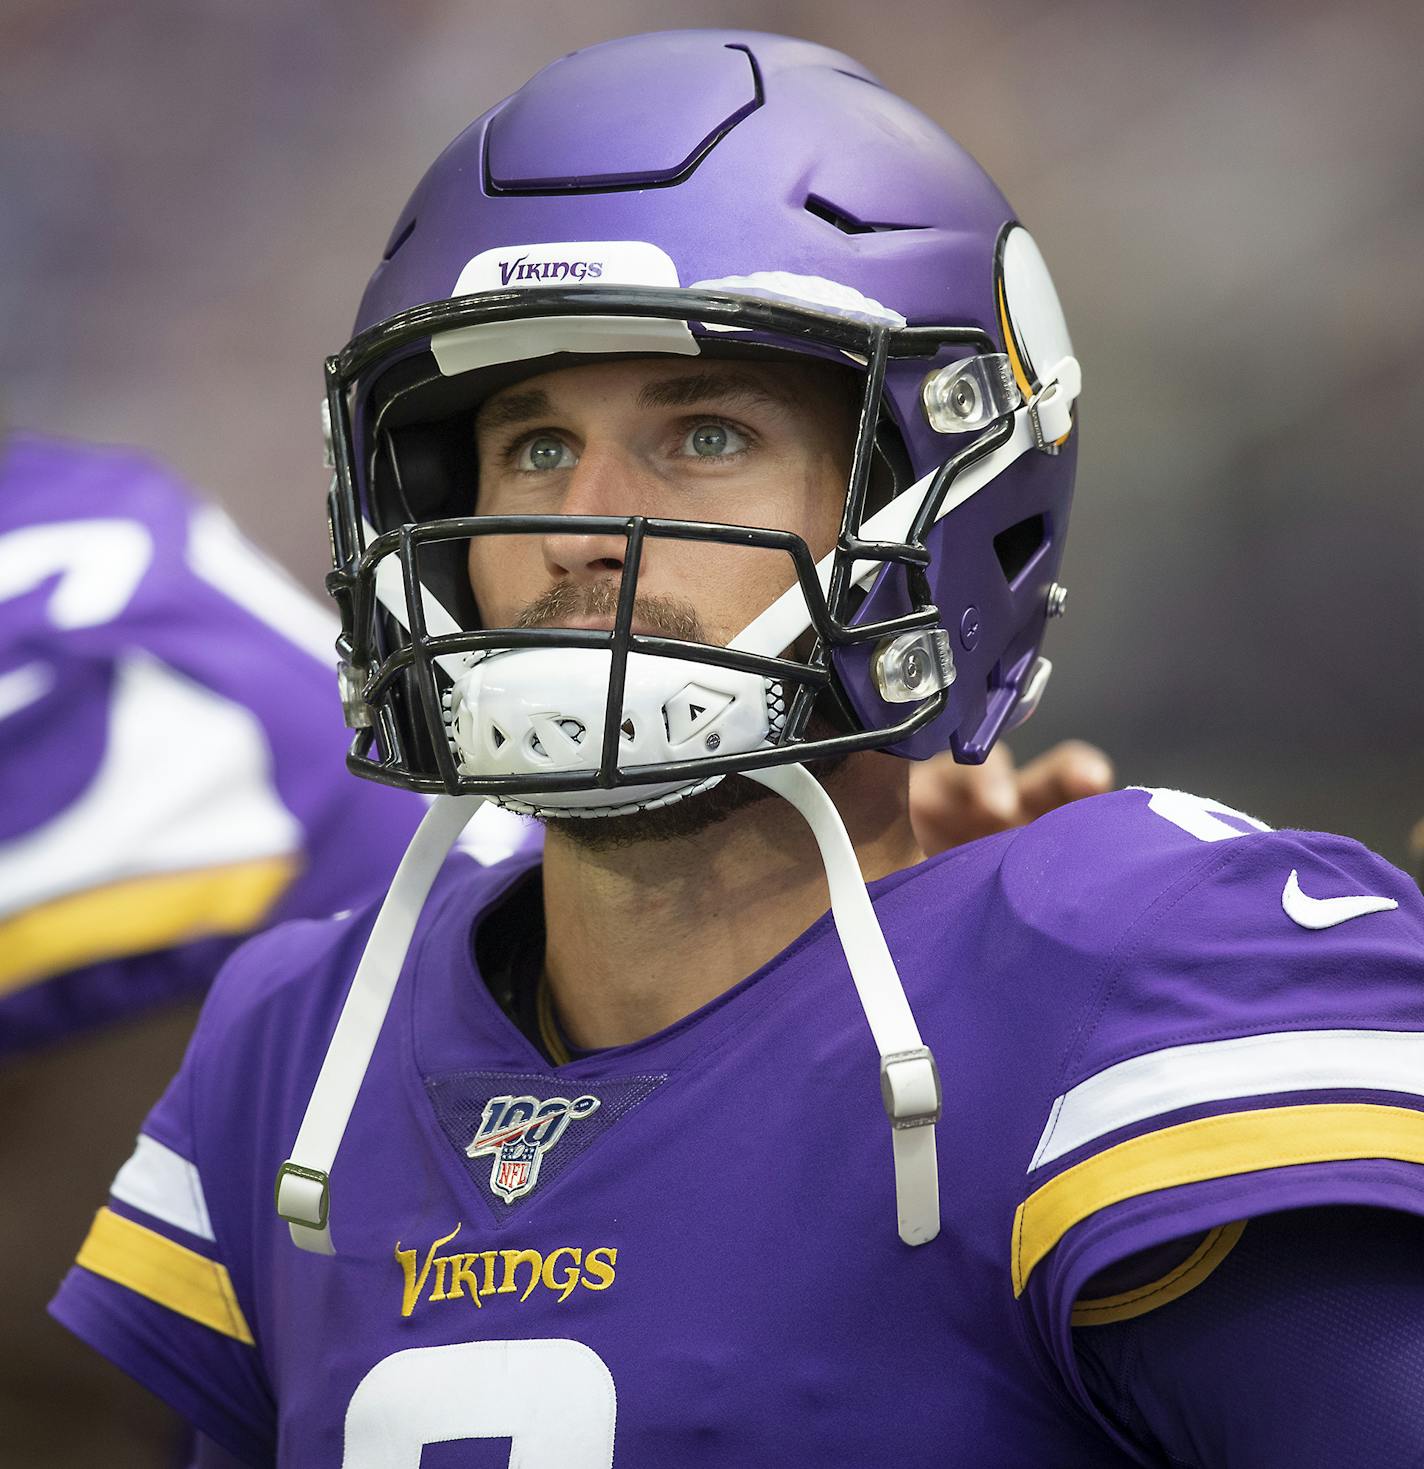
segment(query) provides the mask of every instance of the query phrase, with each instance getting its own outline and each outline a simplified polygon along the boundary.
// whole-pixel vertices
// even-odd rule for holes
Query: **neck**
[[[800,813],[780,797],[770,796],[691,836],[631,843],[609,850],[594,850],[572,841],[557,822],[546,829],[544,895],[547,935],[546,970],[562,1026],[575,1045],[587,1049],[627,1044],[667,1027],[724,992],[780,952],[826,910],[829,900],[823,867],[814,839]],[[898,758],[870,753],[851,757],[826,783],[851,836],[867,882],[920,861],[908,816],[908,765]]]

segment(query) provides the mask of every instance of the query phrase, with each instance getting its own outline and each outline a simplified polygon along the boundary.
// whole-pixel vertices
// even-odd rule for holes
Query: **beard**
[[[541,816],[537,818],[583,851],[605,853],[645,843],[676,841],[700,834],[740,812],[773,797],[774,793],[758,783],[731,774],[707,790],[655,808],[607,816]],[[516,625],[522,628],[558,626],[575,617],[613,618],[618,614],[619,582],[608,580],[581,585],[557,583],[520,612]],[[725,646],[703,625],[692,603],[668,596],[653,595],[635,598],[633,622],[666,637],[713,647]],[[805,762],[811,773],[823,782],[841,768],[848,756],[840,755]],[[820,739],[843,731],[814,709],[806,727],[807,738]]]

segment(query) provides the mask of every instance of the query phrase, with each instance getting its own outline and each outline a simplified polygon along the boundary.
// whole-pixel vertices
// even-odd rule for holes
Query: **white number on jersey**
[[[23,527],[0,538],[0,602],[19,596],[59,574],[45,611],[53,625],[61,630],[95,626],[111,621],[124,610],[150,566],[154,547],[148,529],[136,521],[115,518],[66,521]]]
[[[1222,803],[1175,790],[1133,787],[1150,795],[1149,810],[1201,841],[1212,842],[1239,837],[1247,834],[1219,818],[1226,815],[1235,818],[1260,831],[1271,831],[1266,824]]]
[[[379,1361],[358,1385],[347,1408],[342,1469],[418,1469],[425,1445],[462,1439],[511,1438],[509,1469],[612,1469],[617,1395],[609,1369],[594,1350],[578,1342],[559,1338],[503,1342],[486,1341],[406,1349]]]

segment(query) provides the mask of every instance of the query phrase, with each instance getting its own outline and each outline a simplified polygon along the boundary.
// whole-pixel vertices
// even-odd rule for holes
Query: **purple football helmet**
[[[1062,607],[1057,583],[1074,473],[1079,375],[1055,291],[1036,245],[989,178],[957,144],[848,57],[814,44],[752,32],[706,30],[644,35],[598,45],[561,58],[469,127],[435,162],[402,212],[361,306],[352,342],[328,363],[332,543],[353,770],[379,780],[557,815],[600,815],[680,798],[730,773],[875,747],[918,759],[950,748],[961,761],[981,762],[1002,730],[1032,711],[1048,674],[1039,652],[1047,618]],[[787,531],[637,517],[470,516],[474,409],[497,388],[598,354],[747,356],[837,363],[859,383],[859,424],[838,546],[818,567],[803,539]],[[618,612],[613,630],[482,627],[464,571],[471,536],[545,533],[557,527],[627,539]],[[655,536],[767,547],[788,556],[797,584],[724,649],[632,632],[640,547]]]

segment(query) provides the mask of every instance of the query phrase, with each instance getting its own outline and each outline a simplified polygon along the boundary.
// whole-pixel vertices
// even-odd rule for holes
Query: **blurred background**
[[[1069,615],[1049,633],[1056,674],[1042,711],[1014,740],[1020,759],[1071,733],[1110,749],[1124,781],[1198,789],[1277,824],[1346,830],[1402,862],[1408,825],[1424,812],[1424,447],[1424,84],[1424,8],[1415,1],[1160,4],[1160,0],[755,0],[525,0],[243,0],[0,0],[0,409],[13,425],[152,448],[222,501],[248,532],[315,588],[325,568],[318,406],[322,357],[344,344],[359,294],[406,196],[436,152],[468,122],[560,53],[637,29],[727,24],[797,33],[852,53],[966,144],[1002,186],[1050,260],[1085,369],[1084,438],[1068,563]]]

